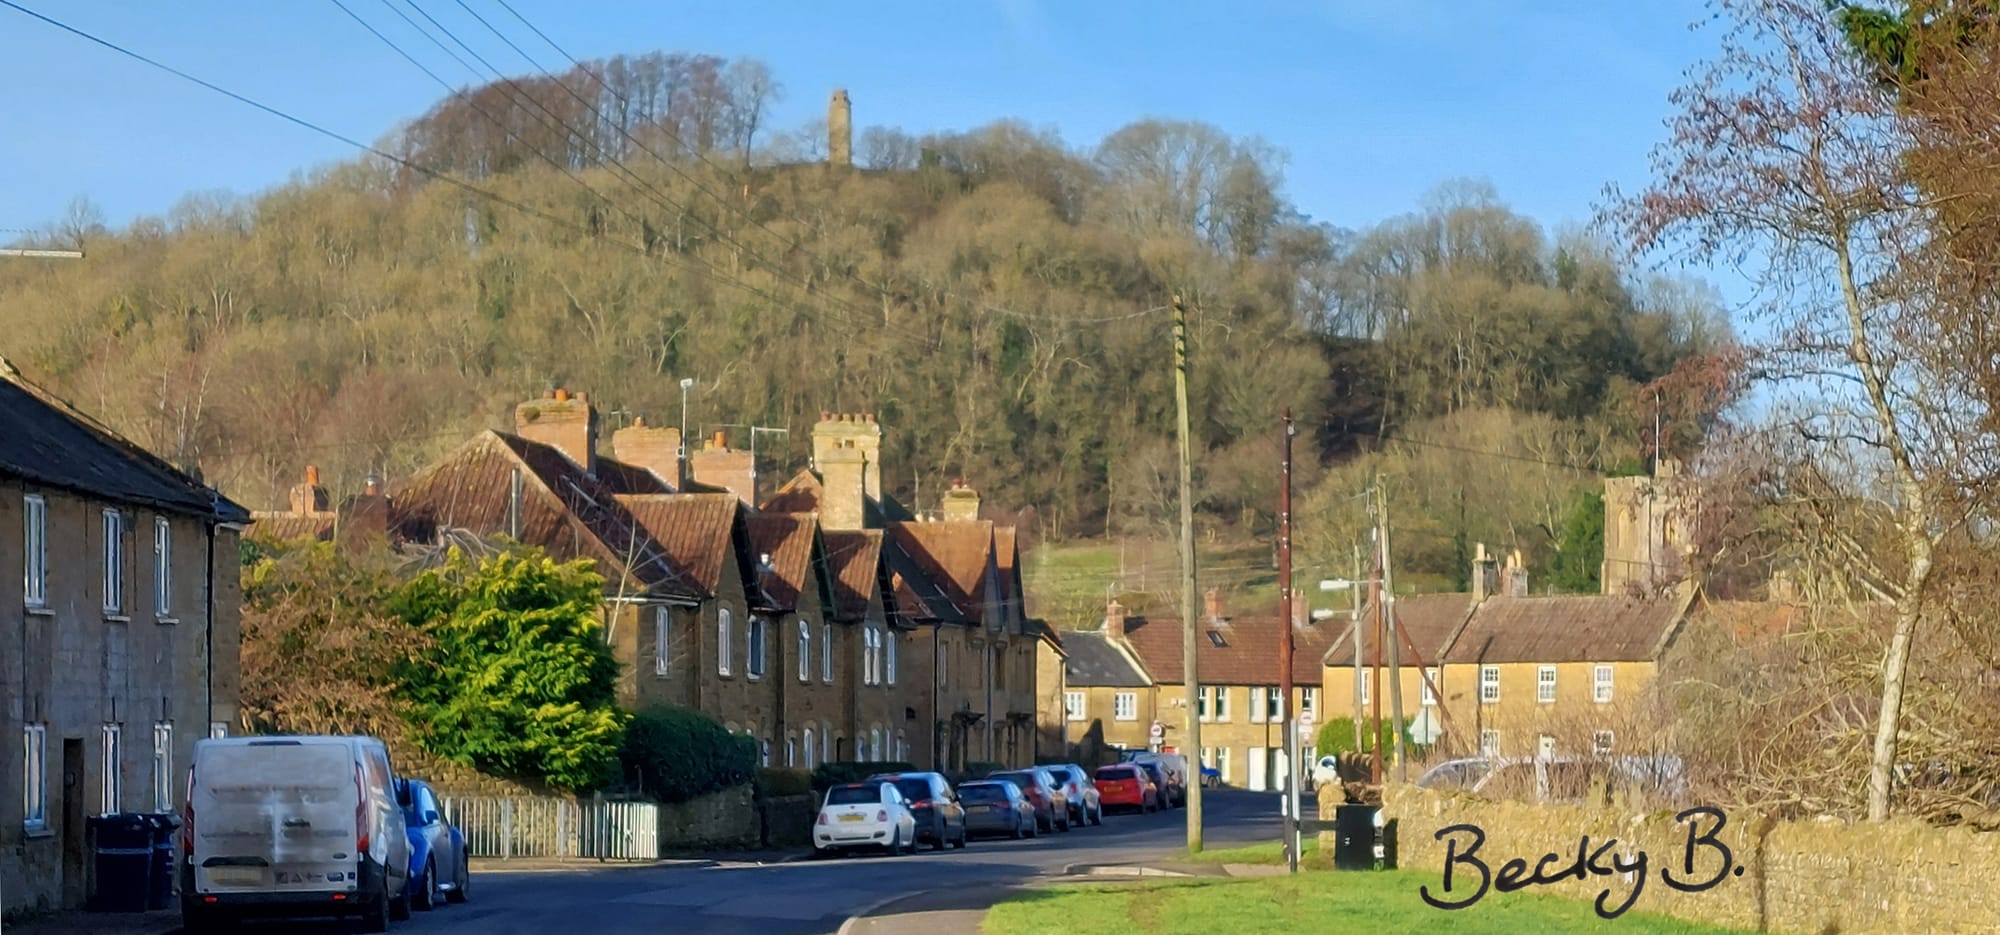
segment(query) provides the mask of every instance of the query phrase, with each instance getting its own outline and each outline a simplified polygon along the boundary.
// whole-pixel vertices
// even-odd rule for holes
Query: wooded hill
[[[1636,389],[1730,340],[1712,294],[1697,284],[1634,275],[1580,236],[1552,237],[1477,183],[1445,187],[1410,215],[1355,232],[1306,216],[1284,196],[1282,153],[1200,123],[1143,119],[1083,148],[1015,122],[922,137],[880,127],[858,133],[853,171],[826,165],[823,124],[776,134],[763,125],[781,89],[763,65],[681,54],[597,61],[559,78],[524,79],[456,94],[377,144],[397,159],[357,158],[250,197],[192,195],[170,213],[109,232],[83,207],[43,238],[83,243],[84,262],[0,264],[0,350],[28,374],[253,507],[277,505],[309,459],[342,491],[373,470],[400,477],[554,383],[590,392],[616,425],[636,415],[677,423],[682,376],[699,381],[688,398],[690,432],[759,424],[792,430],[759,440],[773,471],[803,464],[809,425],[821,410],[875,410],[885,426],[885,480],[902,500],[926,509],[960,475],[1001,508],[1034,508],[1033,531],[1054,538],[1162,530],[1173,514],[1170,296],[1191,303],[1192,391],[1204,523],[1266,530],[1275,504],[1277,407],[1290,402],[1299,416],[1307,461],[1341,465],[1322,500],[1353,493],[1354,456],[1393,436],[1433,441],[1401,453],[1528,447],[1584,470],[1541,481],[1527,506],[1486,482],[1482,458],[1405,471],[1428,499],[1398,503],[1404,518],[1450,540],[1543,524],[1604,466],[1638,455],[1654,403]],[[1447,575],[1449,562],[1416,534],[1411,561]],[[1321,550],[1345,558],[1347,540],[1328,526]]]

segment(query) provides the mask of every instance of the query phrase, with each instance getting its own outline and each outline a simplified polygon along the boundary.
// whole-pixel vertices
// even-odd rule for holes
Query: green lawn
[[[1307,872],[1292,876],[1105,884],[1065,884],[1024,891],[994,907],[983,926],[984,935],[1089,935],[1142,932],[1152,935],[1283,935],[1335,931],[1404,932],[1450,931],[1456,935],[1557,935],[1614,931],[1624,935],[1732,935],[1733,930],[1647,915],[1635,910],[1612,921],[1599,918],[1588,901],[1527,893],[1500,894],[1492,891],[1472,907],[1449,912],[1431,907],[1419,899],[1419,886],[1438,887],[1438,875],[1403,871],[1376,872]]]
[[[1233,848],[1205,849],[1198,853],[1185,855],[1182,859],[1192,862],[1218,864],[1282,865],[1285,860],[1281,841],[1263,843]],[[1330,860],[1322,860],[1317,851],[1317,835],[1305,835],[1302,848],[1301,867],[1331,869]]]
[[[1132,614],[1177,614],[1180,574],[1179,556],[1173,542],[1134,539],[1123,542],[1096,540],[1040,545],[1023,558],[1023,581],[1031,614],[1047,619],[1058,628],[1094,627],[1101,620],[1109,589],[1122,584],[1119,598]],[[1276,601],[1276,575],[1270,543],[1201,543],[1196,551],[1200,586],[1218,586],[1239,603]],[[1314,600],[1322,597],[1309,589]]]

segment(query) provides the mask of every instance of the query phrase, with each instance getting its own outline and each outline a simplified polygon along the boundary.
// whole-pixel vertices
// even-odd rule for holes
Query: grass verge
[[[1201,852],[1185,855],[1182,859],[1195,863],[1220,864],[1281,865],[1286,862],[1281,841],[1263,843],[1233,848],[1205,849]],[[1303,843],[1301,857],[1301,867],[1315,869],[1331,869],[1331,860],[1319,856],[1317,835],[1305,835]]]
[[[1142,930],[1152,935],[1215,935],[1297,935],[1306,932],[1357,930],[1391,932],[1451,931],[1456,935],[1562,935],[1605,932],[1612,925],[1622,935],[1736,935],[1739,931],[1631,911],[1613,921],[1598,917],[1589,902],[1550,895],[1491,892],[1477,904],[1454,913],[1436,909],[1420,900],[1419,886],[1437,886],[1437,876],[1407,871],[1311,873],[1296,876],[1108,884],[1067,884],[1024,891],[993,907],[982,928],[984,935],[1123,935]]]

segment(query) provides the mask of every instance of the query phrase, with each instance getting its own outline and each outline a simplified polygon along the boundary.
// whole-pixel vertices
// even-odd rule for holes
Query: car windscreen
[[[966,801],[981,802],[1001,802],[1009,800],[1004,787],[996,785],[973,785],[961,786],[958,791],[961,799]]]
[[[1137,778],[1138,774],[1134,768],[1128,767],[1106,767],[1098,770],[1096,774],[1096,779],[1107,780],[1133,780]]]
[[[869,785],[867,786],[842,786],[830,790],[825,804],[837,805],[878,804],[882,798],[877,786]]]

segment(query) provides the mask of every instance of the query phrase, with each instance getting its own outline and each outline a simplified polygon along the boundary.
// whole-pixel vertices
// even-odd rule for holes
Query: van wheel
[[[403,921],[411,918],[411,912],[412,896],[410,892],[411,881],[406,875],[402,891],[393,899],[389,901],[388,909],[390,918],[397,921]]]
[[[364,913],[362,919],[362,931],[372,933],[380,933],[388,931],[390,920],[390,899],[385,885],[384,890]]]

